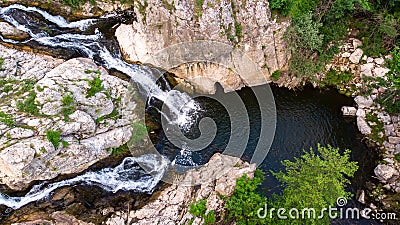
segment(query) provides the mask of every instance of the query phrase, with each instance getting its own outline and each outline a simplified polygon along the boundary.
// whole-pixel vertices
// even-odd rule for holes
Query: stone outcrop
[[[230,170],[215,181],[202,184],[197,188],[192,186],[176,185],[172,185],[163,190],[159,193],[155,193],[153,199],[143,207],[137,210],[117,212],[105,223],[111,225],[138,224],[188,224],[191,219],[194,219],[193,225],[198,225],[203,224],[202,218],[196,218],[188,212],[190,204],[207,198],[207,211],[213,210],[217,214],[224,211],[224,202],[218,195],[230,196],[233,192],[236,185],[236,179],[241,177],[246,174],[250,178],[254,176],[256,165],[241,161],[234,157],[216,153],[207,164],[203,166],[199,173],[198,177],[208,177],[225,169],[213,165],[222,163],[229,166]],[[187,171],[188,179],[193,179],[193,171]],[[238,162],[232,165],[231,162]]]
[[[0,53],[4,61],[0,75],[1,86],[0,119],[0,184],[5,184],[14,189],[20,190],[26,188],[32,181],[52,179],[61,174],[68,174],[81,172],[96,162],[112,153],[108,149],[114,147],[118,147],[124,144],[131,138],[133,131],[131,125],[137,118],[135,111],[136,104],[131,97],[135,94],[129,83],[110,75],[102,68],[97,66],[91,60],[80,58],[70,60],[66,62],[46,56],[37,55],[27,52],[20,52],[0,46]],[[61,137],[51,138],[50,131]],[[94,84],[96,78],[100,83]]]
[[[249,56],[263,72],[267,80],[274,71],[286,68],[288,59],[286,47],[283,40],[283,35],[289,22],[277,22],[276,17],[272,19],[268,1],[221,1],[215,0],[201,1],[201,6],[190,0],[180,1],[151,1],[134,1],[134,9],[138,19],[132,24],[123,24],[116,30],[116,35],[123,53],[126,59],[133,62],[144,62],[151,56],[165,48],[178,43],[199,40],[207,40],[216,41],[235,46]],[[180,65],[173,71],[177,77],[185,80],[196,76],[213,77],[224,86],[226,81],[234,88],[239,89],[245,85],[237,74],[227,71],[230,68],[224,68],[218,65],[211,65],[200,62]],[[197,85],[198,90],[210,92],[210,83]]]
[[[373,58],[365,55],[359,47],[363,45],[360,40],[354,39],[349,39],[347,43],[340,47],[341,52],[334,57],[331,64],[326,65],[327,70],[333,69],[338,72],[351,72],[353,76],[352,80],[346,84],[340,85],[340,91],[354,97],[355,105],[357,109],[355,116],[358,129],[364,135],[378,147],[381,149],[384,164],[379,164],[374,170],[375,177],[382,185],[386,192],[381,192],[381,190],[377,189],[378,185],[371,185],[375,188],[366,188],[372,193],[369,197],[375,198],[386,207],[390,207],[392,204],[389,196],[399,194],[400,190],[399,173],[400,175],[400,163],[397,157],[400,153],[400,115],[389,115],[375,100],[385,91],[385,87],[370,88],[373,84],[377,84],[376,78],[384,78],[389,69],[384,66],[385,59],[391,58],[390,54],[389,56]],[[360,202],[366,202],[363,195]],[[346,107],[346,109],[352,109],[355,107]],[[342,112],[345,114],[350,110]],[[351,110],[352,115],[355,110]]]

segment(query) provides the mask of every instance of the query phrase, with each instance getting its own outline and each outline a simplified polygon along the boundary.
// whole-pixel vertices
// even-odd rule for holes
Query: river
[[[360,167],[348,190],[354,193],[364,187],[365,181],[369,179],[372,174],[376,157],[373,149],[369,149],[362,141],[362,136],[358,131],[353,118],[344,118],[341,114],[340,108],[345,105],[354,105],[351,98],[338,94],[336,90],[320,90],[305,86],[303,90],[293,91],[271,85],[277,112],[277,120],[276,131],[272,145],[266,158],[260,165],[260,169],[266,172],[266,178],[263,187],[267,196],[281,191],[280,184],[270,175],[269,170],[278,171],[283,169],[281,161],[287,159],[291,160],[301,155],[303,150],[312,147],[316,147],[318,143],[322,145],[331,145],[339,149],[352,149],[352,159],[358,162]],[[3,42],[21,46],[29,46],[43,49],[57,55],[62,52],[65,59],[79,56],[91,58],[98,64],[109,70],[119,71],[130,77],[140,88],[144,96],[150,96],[146,101],[150,104],[152,99],[159,99],[170,108],[172,112],[169,121],[174,122],[180,121],[180,102],[187,102],[190,96],[183,92],[179,92],[172,100],[164,98],[169,90],[164,86],[154,90],[154,77],[152,73],[152,69],[145,66],[131,65],[123,60],[117,44],[110,33],[115,25],[128,20],[123,16],[114,14],[94,19],[88,19],[71,23],[60,17],[51,15],[39,9],[17,5],[13,5],[1,9],[0,18],[10,23],[29,34],[32,38],[28,41],[20,42],[1,38]],[[89,172],[79,176],[42,187],[38,186],[34,188],[22,198],[2,197],[3,204],[0,197],[0,203],[16,209],[24,211],[24,207],[31,207],[39,200],[44,201],[54,190],[67,186],[83,184],[85,192],[93,190],[87,186],[94,185],[100,187],[102,199],[119,192],[152,193],[161,177],[150,178],[146,175],[139,179],[137,174],[145,174],[135,166],[135,159],[126,158],[119,167],[102,169],[96,172]],[[196,104],[192,104],[192,110],[202,109],[198,117],[209,117],[216,121],[218,132],[216,137],[208,147],[201,151],[189,155],[185,155],[168,141],[162,132],[154,142],[157,149],[171,161],[178,163],[200,165],[205,163],[214,152],[223,151],[229,141],[231,132],[230,120],[224,107],[207,97],[196,98]],[[245,105],[250,119],[250,137],[243,158],[249,161],[260,138],[261,116],[258,103],[251,88],[245,88],[238,93]],[[130,166],[132,175],[119,181],[117,175],[127,162]],[[334,221],[333,224],[374,224],[374,221]],[[185,135],[192,138],[199,135],[197,125],[193,124],[192,129],[187,130]],[[117,184],[110,186],[104,176],[112,177]],[[138,160],[149,163],[155,161],[145,157]],[[115,190],[115,186],[121,187],[121,181],[127,185]],[[40,27],[46,27],[53,32],[49,32]],[[163,174],[163,169],[158,168],[159,174]],[[355,200],[350,203],[359,206]],[[7,216],[13,214],[7,209]],[[135,180],[128,180],[133,176]]]

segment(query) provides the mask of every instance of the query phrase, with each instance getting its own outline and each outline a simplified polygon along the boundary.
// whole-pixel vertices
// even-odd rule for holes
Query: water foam
[[[0,192],[0,205],[5,205],[11,208],[16,209],[20,208],[28,204],[45,198],[51,195],[52,192],[61,187],[70,186],[77,184],[95,185],[107,191],[115,193],[119,191],[134,191],[144,193],[151,193],[159,182],[166,171],[169,163],[168,159],[167,159],[158,155],[150,154],[137,157],[128,157],[124,159],[122,163],[114,168],[107,168],[94,172],[91,171],[71,179],[65,180],[47,185],[43,184],[35,185],[24,197],[10,197]],[[147,172],[144,171],[138,164],[139,163],[146,168]]]

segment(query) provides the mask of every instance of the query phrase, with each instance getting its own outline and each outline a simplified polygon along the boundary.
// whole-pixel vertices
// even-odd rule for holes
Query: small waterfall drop
[[[190,126],[196,113],[200,111],[200,107],[188,94],[171,89],[168,84],[164,88],[157,84],[154,68],[130,64],[124,61],[121,53],[115,41],[111,44],[113,48],[110,48],[110,41],[105,36],[95,25],[98,23],[114,21],[114,26],[125,19],[117,14],[110,14],[94,19],[86,19],[73,22],[69,22],[61,16],[54,16],[38,8],[15,4],[7,7],[0,8],[0,18],[30,35],[30,39],[23,41],[17,41],[0,36],[1,41],[16,45],[44,46],[50,48],[60,48],[76,52],[82,57],[89,58],[107,69],[121,72],[129,76],[134,83],[138,84],[141,93],[148,98],[149,107],[156,107],[149,104],[154,99],[161,101],[169,110],[168,116],[161,112],[168,122],[178,124],[183,130]],[[11,208],[16,209],[49,196],[55,190],[61,187],[82,184],[95,185],[114,193],[120,190],[131,190],[139,192],[151,193],[163,176],[171,162],[165,157],[160,158],[150,154],[137,157],[126,157],[121,164],[114,168],[108,168],[95,172],[89,172],[71,179],[49,184],[35,185],[24,197],[10,197],[0,192],[0,205],[5,205]],[[147,167],[145,171],[152,171],[150,175],[138,166],[138,162]],[[50,32],[42,27],[56,30],[54,32]]]

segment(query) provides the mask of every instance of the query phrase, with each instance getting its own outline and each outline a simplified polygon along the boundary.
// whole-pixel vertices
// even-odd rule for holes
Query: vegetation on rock
[[[58,148],[61,140],[61,136],[60,132],[56,131],[49,130],[47,131],[46,132],[46,136],[49,142],[51,142],[56,149]],[[63,142],[63,146],[65,145]]]
[[[290,219],[282,220],[274,216],[269,215],[264,218],[259,218],[257,212],[267,204],[269,209],[274,208],[276,209],[281,208],[289,209],[294,208],[300,209],[307,208],[314,208],[316,212],[321,212],[322,208],[334,207],[339,197],[348,198],[352,195],[344,189],[349,182],[348,177],[352,177],[358,168],[355,162],[349,162],[350,150],[345,150],[341,155],[339,149],[331,146],[323,147],[319,145],[317,150],[306,151],[300,158],[296,158],[292,161],[284,160],[283,164],[285,167],[285,172],[272,173],[284,185],[283,195],[276,195],[272,198],[268,200],[258,192],[258,188],[261,184],[263,179],[262,173],[257,172],[254,178],[250,179],[245,176],[237,180],[237,186],[232,196],[226,199],[227,219],[234,219],[238,225],[261,224],[330,224],[330,218],[325,214],[324,218],[309,219],[306,214],[306,219],[302,219],[302,213],[306,213],[299,211],[300,219]]]

